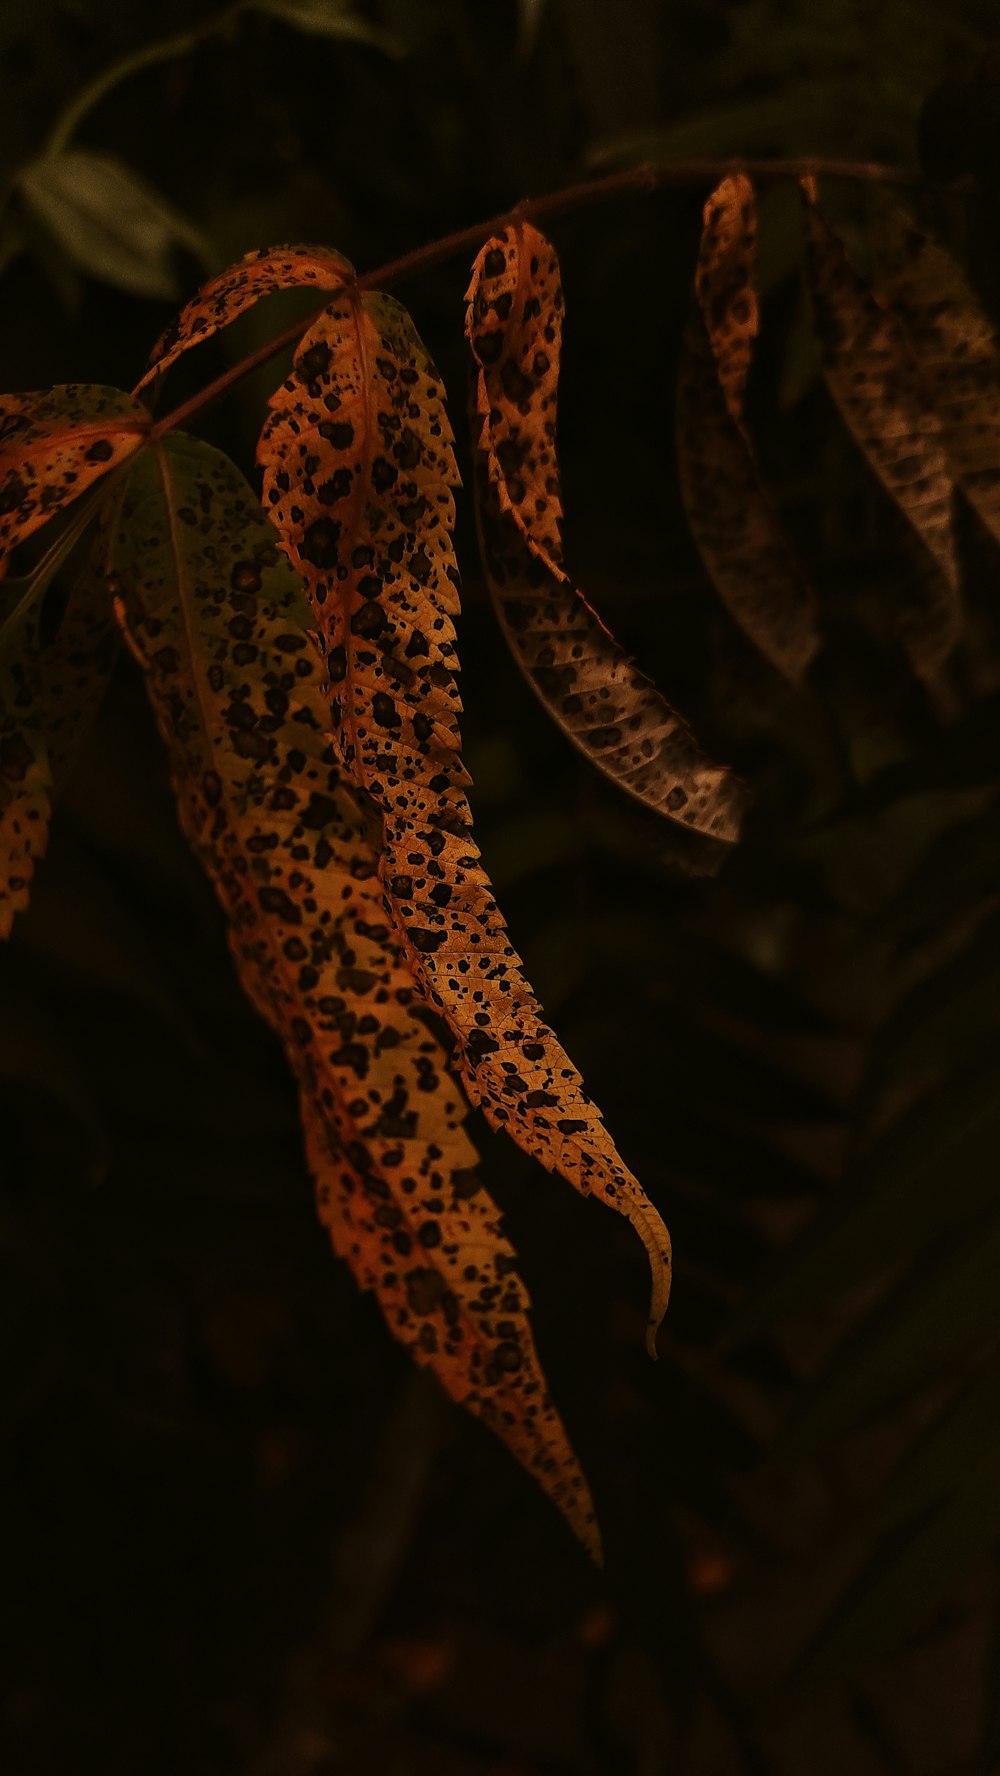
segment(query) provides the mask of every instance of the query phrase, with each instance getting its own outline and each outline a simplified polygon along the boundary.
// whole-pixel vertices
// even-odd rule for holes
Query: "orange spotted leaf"
[[[488,242],[476,259],[467,296],[466,333],[475,364],[472,418],[478,529],[487,582],[509,646],[539,699],[577,748],[620,787],[655,810],[722,840],[736,840],[747,791],[732,772],[707,760],[681,717],[628,657],[565,572],[561,539],[562,517],[556,447],[556,411],[563,305],[558,259],[550,243],[532,226],[520,223]]]
[[[329,248],[304,246],[287,246],[253,251],[202,286],[158,340],[150,355],[149,366],[137,387],[137,394],[169,369],[185,351],[229,325],[262,298],[288,288],[312,286],[319,291],[335,290],[353,276],[352,266]]]
[[[828,387],[852,435],[916,537],[920,549],[914,571],[896,579],[897,620],[902,641],[918,674],[933,675],[956,645],[962,626],[953,525],[953,483],[943,445],[942,429],[922,390],[902,323],[882,303],[850,263],[842,243],[817,206],[815,180],[805,178],[808,289]]]
[[[744,392],[759,320],[755,275],[756,213],[752,184],[743,174],[725,178],[706,203],[691,306],[678,379],[677,446],[680,481],[690,527],[708,573],[729,612],[754,643],[790,681],[799,682],[820,645],[815,595],[781,528],[775,508],[761,480],[743,413]]]
[[[121,622],[140,662],[169,759],[183,828],[222,901],[238,972],[250,998],[281,1038],[299,1087],[306,1148],[322,1221],[362,1287],[374,1290],[395,1336],[436,1373],[451,1395],[485,1420],[557,1502],[582,1540],[596,1553],[597,1533],[587,1487],[547,1392],[530,1332],[527,1297],[495,1206],[482,1188],[464,1126],[465,1104],[385,908],[368,818],[330,740],[323,663],[304,629],[309,616],[300,585],[246,481],[221,453],[178,434],[133,469],[109,554]]]
[[[89,385],[65,385],[37,392],[0,396],[0,555],[6,562],[12,550],[106,474],[141,448],[152,423],[148,411],[134,397],[114,388]]]
[[[669,1286],[669,1240],[659,1216],[619,1156],[577,1072],[546,1025],[512,946],[475,844],[460,742],[455,626],[460,601],[452,537],[457,472],[439,378],[404,309],[389,296],[351,291],[333,302],[301,341],[291,376],[275,394],[259,447],[267,504],[288,553],[305,578],[327,662],[334,724],[342,757],[381,825],[380,872],[399,939],[430,1004],[443,1014],[456,1040],[456,1058],[468,1090],[491,1122],[584,1193],[593,1193],[629,1217],[645,1242],[654,1274],[649,1345],[665,1309]]]

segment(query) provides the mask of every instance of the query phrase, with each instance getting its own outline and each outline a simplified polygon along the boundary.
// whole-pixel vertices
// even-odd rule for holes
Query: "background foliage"
[[[943,710],[930,706],[892,635],[893,588],[905,566],[894,519],[822,388],[798,285],[798,197],[775,186],[761,210],[765,322],[750,415],[785,521],[819,585],[829,646],[799,695],[755,655],[718,606],[686,531],[672,456],[673,390],[704,191],[615,201],[554,224],[568,298],[560,436],[570,559],[579,581],[718,757],[731,758],[757,788],[746,841],[716,876],[590,773],[547,722],[501,648],[479,578],[467,506],[460,520],[466,744],[484,853],[537,992],[674,1236],[678,1273],[659,1366],[643,1354],[646,1278],[631,1233],[474,1128],[535,1300],[539,1348],[597,1495],[608,1544],[607,1576],[592,1573],[559,1519],[492,1441],[412,1373],[316,1225],[284,1063],[235,985],[216,905],[181,840],[143,688],[127,660],[67,797],[29,915],[0,959],[3,1599],[13,1651],[4,1672],[6,1767],[15,1772],[407,1772],[483,1776],[623,1772],[993,1772],[1000,1762],[994,1554],[1000,1535],[996,1316],[1000,694],[994,547],[966,513],[964,567],[974,635]],[[40,0],[3,9],[0,387],[86,379],[130,386],[179,296],[252,245],[326,241],[364,269],[533,194],[631,158],[770,153],[876,157],[981,177],[977,195],[933,194],[923,208],[996,309],[992,6],[964,4],[554,0],[517,7],[395,0],[356,9],[302,0],[228,9],[219,26],[199,6]],[[459,260],[401,290],[443,372],[458,432],[465,389]],[[276,298],[178,367],[177,400],[296,314],[294,296]],[[271,367],[206,416],[205,432],[247,468]],[[79,121],[68,169],[43,158],[90,83],[112,67],[124,74]],[[849,239],[862,240],[859,201],[848,193],[837,213]]]

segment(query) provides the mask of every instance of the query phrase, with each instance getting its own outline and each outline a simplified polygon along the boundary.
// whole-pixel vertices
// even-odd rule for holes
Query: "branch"
[[[523,201],[505,212],[452,233],[355,278],[356,289],[384,289],[414,273],[418,273],[460,253],[479,248],[484,241],[516,221],[550,217],[607,198],[630,192],[650,192],[669,187],[714,185],[727,176],[741,172],[759,180],[815,176],[916,188],[932,184],[917,169],[817,157],[793,159],[767,158],[700,159],[666,164],[649,163]],[[158,422],[153,429],[153,439],[179,427],[289,345],[296,344],[313,323],[316,313],[296,322],[236,364]]]

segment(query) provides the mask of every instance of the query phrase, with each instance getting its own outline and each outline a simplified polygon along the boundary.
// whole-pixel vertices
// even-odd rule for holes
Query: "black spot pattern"
[[[816,206],[815,181],[804,180],[807,227],[807,282],[828,387],[858,445],[916,535],[912,568],[893,576],[893,618],[899,637],[917,673],[932,678],[959,640],[963,623],[953,528],[953,485],[943,445],[941,423],[928,405],[901,321],[881,304],[847,259],[843,245]]]
[[[256,250],[203,285],[161,336],[151,351],[148,368],[136,390],[136,394],[168,369],[184,352],[229,324],[265,296],[287,288],[311,285],[322,291],[337,289],[351,278],[354,270],[346,260],[326,247],[295,245]]]
[[[334,301],[302,342],[303,352],[322,336],[334,351],[329,385],[314,397],[295,371],[275,394],[260,443],[266,505],[288,553],[302,567],[324,645],[337,661],[337,695],[345,712],[337,734],[346,765],[382,820],[381,872],[388,910],[430,1004],[444,1015],[456,1039],[456,1057],[469,1092],[492,1123],[586,1194],[593,1192],[630,1217],[647,1246],[653,1273],[651,1339],[665,1309],[669,1286],[669,1239],[660,1218],[618,1155],[574,1067],[545,1023],[513,949],[474,841],[461,751],[454,619],[459,605],[452,534],[457,473],[439,379],[404,309],[389,296],[367,295]],[[355,439],[344,461],[354,472],[355,489],[336,568],[321,572],[310,566],[301,549],[315,506],[305,489],[307,457],[321,449],[320,427],[330,402],[354,424]],[[420,436],[420,461],[377,494],[371,464],[396,461],[404,426]],[[351,618],[373,595],[375,580],[387,627],[373,644],[354,634]],[[555,1108],[527,1104],[532,1091],[550,1092]],[[399,725],[385,726],[380,698],[389,698]],[[329,447],[329,469],[341,460]]]
[[[466,1108],[386,907],[366,806],[348,782],[329,733],[323,661],[313,648],[296,656],[294,676],[282,640],[310,623],[300,584],[244,479],[220,452],[174,436],[163,454],[168,495],[155,462],[141,463],[131,475],[113,552],[129,640],[144,666],[153,706],[169,752],[183,826],[227,910],[232,946],[246,992],[282,1039],[300,1088],[306,1147],[323,1222],[362,1287],[375,1289],[392,1331],[454,1396],[492,1425],[571,1517],[582,1539],[597,1547],[589,1496],[545,1387],[527,1319],[528,1299],[494,1205],[479,1186],[463,1121]],[[228,625],[249,594],[233,590],[234,564],[250,560],[258,582],[252,615],[257,657],[252,674],[236,664]],[[261,756],[247,756],[241,741],[248,732],[262,738]],[[517,1372],[498,1349],[512,1340],[520,1358]],[[209,658],[220,670],[210,686],[199,664]],[[273,690],[285,693],[280,715],[272,714]],[[505,1332],[496,1327],[502,1297]]]
[[[746,792],[733,773],[706,760],[683,719],[630,660],[563,568],[562,515],[556,447],[556,410],[563,304],[558,262],[552,246],[533,227],[521,223],[487,244],[476,260],[467,297],[466,333],[477,368],[472,416],[478,522],[484,566],[495,608],[513,654],[545,707],[584,755],[625,791],[664,814],[728,842],[736,838]]]
[[[0,562],[59,511],[141,447],[152,422],[148,411],[133,397],[115,388],[73,384],[30,393],[0,396]]]
[[[799,681],[820,646],[816,597],[782,530],[777,514],[762,483],[743,418],[743,393],[759,321],[755,285],[756,217],[752,184],[743,174],[724,180],[707,202],[677,388],[677,454],[679,478],[691,531],[711,580],[731,615],[756,645],[792,683]]]

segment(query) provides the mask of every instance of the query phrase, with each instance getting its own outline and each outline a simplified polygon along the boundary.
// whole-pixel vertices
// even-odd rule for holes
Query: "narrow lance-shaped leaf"
[[[894,590],[900,636],[917,672],[932,676],[951,652],[961,632],[961,611],[953,526],[953,487],[937,419],[918,381],[905,331],[849,262],[842,243],[818,208],[815,179],[801,181],[806,200],[808,289],[828,387],[851,433],[918,540],[919,554],[914,570],[901,577]]]
[[[695,294],[686,328],[678,381],[677,442],[679,477],[691,530],[708,573],[729,612],[754,643],[789,680],[799,682],[820,646],[816,597],[782,530],[775,507],[761,480],[743,414],[743,399],[759,317],[755,285],[756,217],[753,187],[744,174],[725,178],[707,202],[695,276]]]
[[[629,1217],[645,1242],[653,1270],[650,1344],[665,1307],[669,1288],[669,1242],[663,1223],[618,1155],[578,1074],[546,1024],[514,952],[475,844],[461,752],[454,621],[459,605],[452,533],[457,473],[439,379],[405,311],[389,296],[353,291],[333,302],[301,342],[291,377],[275,394],[259,447],[267,500],[286,549],[303,572],[327,656],[335,721],[343,758],[383,824],[380,866],[388,903],[412,968],[456,1037],[456,1055],[468,1090],[492,1123],[586,1194],[593,1192]]]
[[[912,223],[905,213],[884,199],[878,207],[875,239],[878,265],[877,287],[885,303],[899,315],[909,337],[917,374],[937,417],[952,474],[988,529],[1000,540],[1000,357],[995,330],[950,254]]]
[[[336,290],[353,276],[352,266],[329,248],[293,245],[253,251],[202,286],[158,340],[150,355],[149,367],[135,389],[137,394],[169,369],[187,350],[229,325],[262,298],[288,288],[311,286],[323,291]]]
[[[0,829],[0,938],[9,937],[14,917],[27,908],[33,871],[47,847],[53,796],[71,766],[103,697],[114,660],[117,630],[106,589],[94,570],[93,551],[75,578],[56,634],[43,640],[42,607],[50,585],[90,516],[84,510],[29,575],[0,581]]]
[[[65,385],[37,392],[0,396],[0,556],[6,562],[12,550],[103,476],[141,448],[152,423],[147,409],[131,395],[113,388],[88,385]]]
[[[632,662],[565,572],[561,539],[562,517],[556,448],[556,410],[563,304],[558,261],[553,247],[531,225],[516,224],[488,242],[476,259],[467,296],[466,333],[476,367],[472,413],[477,518],[483,563],[494,606],[512,652],[542,704],[584,755],[629,794],[670,817],[724,840],[736,840],[747,791],[733,773],[706,760],[683,719]]]
[[[122,622],[145,671],[154,711],[169,754],[182,827],[213,882],[229,921],[230,940],[243,986],[282,1041],[299,1085],[307,1154],[316,1183],[320,1215],[362,1287],[374,1289],[393,1332],[453,1395],[490,1424],[565,1512],[577,1533],[596,1552],[597,1538],[587,1487],[546,1391],[527,1320],[528,1299],[495,1208],[478,1181],[473,1150],[463,1128],[464,1102],[387,917],[366,818],[330,742],[323,664],[303,628],[309,617],[298,578],[281,555],[272,529],[244,478],[221,453],[178,434],[131,473],[110,560]]]

